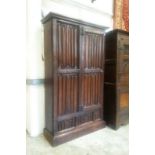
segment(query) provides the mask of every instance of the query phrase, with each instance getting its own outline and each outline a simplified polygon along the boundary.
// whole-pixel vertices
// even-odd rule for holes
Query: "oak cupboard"
[[[45,124],[44,135],[49,141],[54,146],[65,142],[80,136],[91,132],[104,127],[105,123],[103,119],[103,101],[104,71],[104,57],[105,33],[106,27],[103,27],[78,20],[73,19],[56,14],[50,12],[42,21],[44,28],[44,42],[45,64]]]

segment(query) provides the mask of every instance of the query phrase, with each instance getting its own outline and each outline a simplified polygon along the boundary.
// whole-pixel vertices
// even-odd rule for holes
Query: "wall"
[[[42,9],[44,16],[49,12],[51,11],[62,14],[66,16],[72,17],[78,19],[79,19],[93,23],[94,23],[105,26],[112,27],[112,23],[113,7],[113,1],[111,0],[97,0],[93,3],[91,3],[91,0],[43,0],[42,5]]]
[[[113,24],[112,18],[113,14],[113,0],[97,0],[93,3],[91,3],[91,0],[32,0],[27,0],[27,62],[26,60],[27,66],[27,87],[26,85],[27,91],[27,118],[26,122],[27,128],[27,132],[32,136],[37,136],[43,132],[44,124],[44,88],[43,84],[44,72],[43,49],[43,28],[41,22],[42,16],[45,16],[50,11],[74,18],[101,25],[106,26],[112,28]]]
[[[27,70],[26,76],[27,80],[26,90],[27,96],[27,102],[26,100],[27,106],[26,110],[27,114],[26,123],[28,133],[32,136],[36,136],[43,132],[44,124],[44,88],[42,80],[38,80],[44,78],[44,63],[42,59],[43,49],[43,30],[42,25],[40,21],[42,17],[41,16],[41,0],[27,0],[27,60],[26,62],[27,66],[26,70]]]

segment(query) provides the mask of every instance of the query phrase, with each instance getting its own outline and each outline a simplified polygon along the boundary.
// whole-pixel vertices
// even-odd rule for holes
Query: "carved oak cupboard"
[[[105,27],[101,27],[96,25],[73,19],[59,15],[50,13],[42,20],[44,27],[44,42],[45,64],[45,126],[44,133],[45,137],[49,140],[52,145],[57,145],[104,127],[105,123],[103,120],[103,96],[104,74],[103,76],[104,68],[104,41]]]
[[[104,83],[104,118],[107,124],[108,125],[115,129],[119,128],[119,126],[128,123],[129,119],[129,33],[125,31],[116,29],[107,33],[105,41],[106,45],[105,50],[105,62]]]

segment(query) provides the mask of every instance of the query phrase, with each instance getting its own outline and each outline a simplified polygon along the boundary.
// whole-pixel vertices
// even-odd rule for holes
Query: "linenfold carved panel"
[[[84,47],[84,67],[87,68],[102,68],[103,62],[102,56],[103,52],[102,53],[103,47],[102,48],[103,44],[103,36],[101,34],[97,34],[88,32],[87,31],[84,37],[85,46]]]
[[[79,77],[76,75],[70,75],[66,74],[68,75],[59,75],[58,78],[58,103],[57,114],[61,116],[62,115],[70,113],[73,113],[77,111],[78,101],[79,96],[78,98],[79,82]]]
[[[87,73],[89,74],[84,74],[82,77],[81,82],[82,80],[82,91],[81,93],[82,103],[84,107],[90,106],[98,104],[101,104],[101,92],[100,94],[102,87],[101,83],[102,79],[102,74],[98,73],[91,74]]]
[[[58,122],[58,131],[60,131],[71,128],[78,126],[91,121],[95,121],[101,119],[101,110],[96,110],[94,111],[88,112],[84,114],[79,115],[81,116],[74,117],[67,119],[62,120]]]
[[[78,32],[78,27],[74,25],[70,24],[67,24],[62,22],[58,22],[58,40],[57,44],[58,50],[58,68],[79,68],[79,56],[78,52],[79,52],[78,46],[79,41]]]

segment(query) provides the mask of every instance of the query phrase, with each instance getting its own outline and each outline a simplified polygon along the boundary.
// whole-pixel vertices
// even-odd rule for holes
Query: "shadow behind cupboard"
[[[54,146],[65,142],[80,136],[91,132],[104,127],[105,123],[103,120],[103,103],[104,67],[104,41],[105,27],[102,27],[92,24],[51,13],[49,13],[42,21],[44,28],[44,42],[45,64],[45,124],[44,135],[49,141]]]

